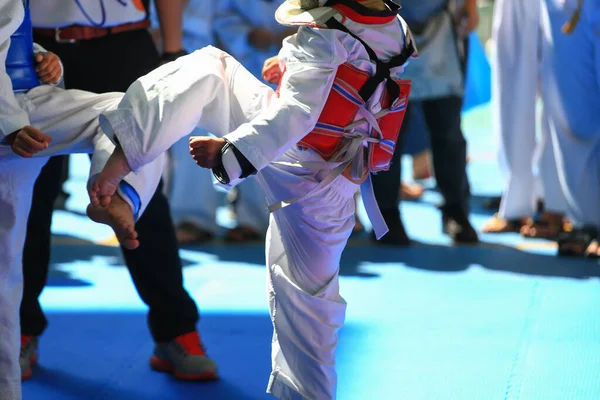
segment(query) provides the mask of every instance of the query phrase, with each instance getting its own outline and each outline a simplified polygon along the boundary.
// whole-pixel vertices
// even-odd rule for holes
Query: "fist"
[[[226,142],[225,139],[200,136],[190,138],[190,153],[198,166],[210,169],[216,166],[220,159],[221,151]]]
[[[62,74],[62,69],[59,57],[51,52],[45,52],[43,53],[39,53],[35,55],[35,60],[37,64],[36,69],[37,74],[40,81],[44,83],[51,84],[55,84],[59,82],[61,78]]]
[[[35,154],[47,148],[52,138],[42,132],[31,126],[26,126],[11,135],[8,140],[14,153],[24,158],[31,158]]]
[[[270,58],[265,61],[262,71],[262,78],[267,82],[273,84],[278,84],[282,76],[282,72],[280,67],[279,58],[276,56]]]

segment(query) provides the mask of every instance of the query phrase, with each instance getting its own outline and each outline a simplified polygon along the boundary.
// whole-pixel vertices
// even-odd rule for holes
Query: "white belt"
[[[367,132],[357,131],[353,132],[346,132],[344,136],[350,140],[339,153],[345,155],[337,162],[306,162],[300,161],[293,163],[276,161],[272,164],[289,165],[317,170],[331,170],[320,183],[305,194],[269,205],[269,211],[274,212],[290,205],[300,200],[313,192],[325,187],[341,175],[350,164],[354,163],[352,170],[352,178],[359,178],[365,175],[363,169],[365,167],[364,156],[366,150],[365,143],[377,143],[381,139],[370,137]],[[388,228],[377,204],[374,193],[370,173],[367,178],[360,186],[363,203],[376,237],[378,240],[388,232]],[[366,118],[350,125],[345,129],[349,130],[366,122],[381,134],[376,119],[386,114],[388,110],[384,110],[374,115],[363,108],[361,114]]]

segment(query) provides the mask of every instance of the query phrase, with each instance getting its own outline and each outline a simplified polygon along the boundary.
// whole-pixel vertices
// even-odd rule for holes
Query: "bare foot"
[[[96,207],[106,207],[108,205],[115,194],[118,186],[125,176],[131,172],[131,169],[126,159],[125,155],[121,146],[117,145],[115,149],[109,158],[106,164],[89,190],[89,195],[91,204]]]
[[[483,233],[514,233],[519,231],[525,223],[526,219],[522,218],[520,219],[510,220],[502,218],[496,213],[492,218],[485,223],[482,229]]]
[[[401,182],[400,194],[401,198],[407,200],[415,200],[423,196],[425,190],[422,185],[414,183],[407,183]]]
[[[585,252],[585,256],[589,258],[596,259],[600,258],[600,243],[598,239],[596,239],[592,241],[588,247]]]
[[[107,207],[95,206],[91,204],[87,207],[87,214],[89,218],[96,222],[108,225],[113,229],[117,238],[123,247],[131,250],[138,247],[139,243],[135,229],[135,223],[131,207],[117,194],[112,197]]]

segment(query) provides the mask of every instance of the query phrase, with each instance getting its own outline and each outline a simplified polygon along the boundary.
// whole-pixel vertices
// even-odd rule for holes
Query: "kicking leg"
[[[274,92],[251,75],[232,57],[216,48],[208,47],[165,65],[138,80],[131,85],[117,109],[104,113],[99,118],[104,131],[115,143],[119,143],[124,153],[117,152],[107,165],[106,171],[99,178],[91,196],[111,196],[115,189],[115,182],[120,180],[127,169],[135,172],[167,150],[178,140],[188,135],[197,127],[201,128],[220,136],[227,134],[256,115],[265,105]]]

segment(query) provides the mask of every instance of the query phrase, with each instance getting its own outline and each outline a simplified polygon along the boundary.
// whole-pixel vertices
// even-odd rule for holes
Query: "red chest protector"
[[[368,134],[370,139],[368,143],[368,168],[371,173],[389,169],[405,113],[412,82],[404,80],[393,80],[390,75],[390,69],[403,65],[416,52],[407,29],[405,37],[405,45],[402,53],[385,62],[379,60],[372,49],[363,41],[348,30],[343,24],[332,18],[325,24],[331,29],[339,29],[351,35],[362,43],[371,59],[377,65],[374,76],[347,63],[339,67],[330,93],[314,130],[302,139],[297,145],[312,149],[328,161],[335,161],[349,139],[348,134],[359,125],[369,123]],[[374,115],[364,108],[383,81],[385,84],[381,96],[377,101],[382,110]]]

